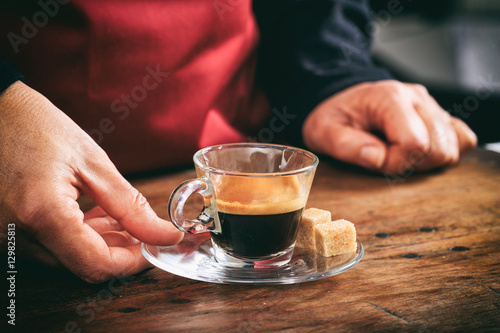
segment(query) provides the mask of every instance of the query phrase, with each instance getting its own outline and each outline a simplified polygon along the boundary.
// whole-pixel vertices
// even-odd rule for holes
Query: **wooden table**
[[[15,331],[38,332],[150,332],[157,331],[188,332],[227,332],[272,331],[324,332],[477,331],[500,331],[500,155],[479,149],[467,155],[457,167],[430,173],[385,177],[347,168],[322,158],[307,206],[331,210],[334,217],[355,221],[359,239],[365,247],[365,256],[357,266],[340,275],[302,284],[273,286],[219,285],[191,280],[173,275],[155,268],[127,278],[97,285],[88,285],[69,274],[26,265],[18,267],[16,291],[17,314]],[[173,174],[157,176],[132,182],[148,198],[159,215],[166,218],[166,203],[173,188],[183,180],[194,177],[194,171],[188,170]]]

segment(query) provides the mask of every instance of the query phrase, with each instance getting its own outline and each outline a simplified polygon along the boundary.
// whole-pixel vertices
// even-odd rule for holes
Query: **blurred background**
[[[424,84],[442,107],[453,115],[465,121],[477,133],[481,145],[489,144],[487,148],[500,149],[500,144],[491,144],[500,142],[500,0],[371,0],[375,26],[373,51],[377,62],[390,70],[394,76],[403,81]]]

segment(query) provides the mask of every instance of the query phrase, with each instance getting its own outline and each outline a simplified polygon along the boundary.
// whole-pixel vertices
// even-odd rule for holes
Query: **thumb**
[[[332,122],[324,124],[324,131],[315,131],[317,139],[313,147],[309,147],[324,154],[325,153],[339,160],[353,164],[357,164],[369,169],[381,169],[385,163],[387,151],[386,145],[378,138],[374,135],[361,129],[354,128],[347,124]]]
[[[83,182],[83,186],[82,191],[96,202],[106,213],[117,221],[134,237],[146,243],[157,245],[170,245],[177,244],[183,238],[183,233],[180,231],[171,223],[158,217],[147,201],[145,197],[136,189],[121,175],[105,153],[101,150],[101,157],[92,159],[89,163],[89,168],[80,174]]]

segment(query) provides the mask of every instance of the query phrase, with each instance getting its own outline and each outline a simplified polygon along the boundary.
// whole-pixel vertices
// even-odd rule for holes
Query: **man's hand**
[[[113,277],[127,276],[142,270],[150,265],[140,253],[139,240],[153,244],[170,245],[179,242],[183,235],[170,223],[159,218],[149,205],[145,198],[122,177],[102,149],[68,117],[40,94],[20,82],[16,82],[0,95],[0,232],[4,243],[8,223],[16,223],[16,247],[44,262],[55,264],[60,263],[84,280],[93,283],[101,282]],[[84,214],[76,201],[82,191],[99,205]]]
[[[414,84],[407,84],[396,81],[381,81],[359,84],[338,93],[318,105],[308,117],[303,126],[303,137],[308,148],[319,153],[324,153],[343,161],[363,166],[370,169],[385,173],[401,174],[411,167],[421,171],[456,163],[464,152],[476,146],[477,142],[476,136],[462,120],[453,117],[440,107],[423,86]],[[383,132],[386,142],[371,133],[373,131]]]

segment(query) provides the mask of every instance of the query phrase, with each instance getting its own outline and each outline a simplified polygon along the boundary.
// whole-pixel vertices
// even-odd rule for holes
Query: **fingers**
[[[34,232],[41,237],[43,246],[34,240],[22,237],[23,233],[19,232],[19,256],[23,258],[36,261],[50,267],[61,269],[65,267],[88,282],[99,283],[114,277],[118,278],[139,272],[152,265],[140,254],[140,242],[125,231],[104,231],[99,235],[105,243],[104,247],[98,237],[91,236],[82,238],[78,237],[69,241],[68,234],[78,234],[73,227],[75,221],[67,221],[69,227],[65,233],[59,233],[60,229],[47,227],[50,223],[38,223],[44,226],[44,230]],[[97,243],[98,247],[106,254],[104,259],[99,257],[99,251],[94,252]],[[47,241],[54,236],[60,241]],[[89,238],[93,241],[88,242]]]
[[[427,152],[430,145],[430,140],[426,125],[414,109],[412,104],[399,89],[390,89],[384,86],[376,89],[371,85],[362,84],[335,95],[329,100],[319,105],[307,118],[303,128],[304,141],[309,148],[320,153],[326,153],[340,160],[381,171],[398,169],[401,161],[407,157],[409,150]],[[368,132],[376,129],[383,131],[388,141],[384,142]]]
[[[416,170],[429,170],[437,167],[453,165],[457,163],[461,155],[472,148],[477,144],[477,139],[475,135],[464,122],[451,116],[444,110],[439,105],[425,90],[418,86],[409,85],[413,90],[415,97],[415,108],[418,113],[425,123],[429,134],[431,146],[429,151],[421,161],[415,167]]]
[[[423,86],[414,84],[405,84],[393,81],[387,81],[373,85],[382,100],[369,110],[367,117],[374,120],[375,128],[383,131],[388,139],[388,146],[385,166],[379,170],[385,173],[393,173],[402,174],[411,168],[422,171],[457,163],[461,154],[475,146],[477,142],[475,135],[462,121],[452,117],[431,97]]]
[[[139,240],[131,236],[128,232],[124,230],[123,226],[115,220],[109,216],[95,217],[87,219],[88,216],[92,216],[106,214],[99,207],[95,207],[95,208],[91,210],[84,214],[84,222],[98,233],[103,239],[109,247],[116,246],[125,247],[131,245],[140,244]]]
[[[115,220],[133,236],[138,239],[147,243],[158,245],[172,245],[177,243],[182,239],[183,234],[173,226],[173,224],[158,217],[142,194],[137,191],[131,184],[122,177],[106,156],[101,156],[99,160],[94,159],[91,166],[84,169],[89,171],[81,171],[81,177],[84,181],[84,185],[82,191],[93,199],[101,208],[88,213],[88,217],[97,216],[105,212]]]
[[[109,215],[101,208],[102,207],[97,206],[93,208],[84,213],[85,219],[90,219],[100,217],[105,217]]]
[[[405,168],[403,161],[407,161],[410,153],[420,155],[426,155],[430,149],[432,139],[429,133],[425,122],[419,115],[414,108],[410,100],[400,95],[393,95],[392,98],[387,98],[391,105],[387,109],[381,108],[377,113],[374,124],[376,129],[383,131],[388,141],[386,159],[384,164],[380,171],[385,172],[400,172],[400,170]]]
[[[158,218],[146,201],[118,172],[106,155],[91,138],[68,117],[40,94],[21,84],[16,91],[2,96],[0,111],[2,115],[0,123],[0,156],[0,182],[3,186],[0,192],[0,224],[14,222],[19,229],[39,241],[39,247],[34,240],[25,247],[30,255],[46,263],[58,262],[88,282],[101,282],[109,278],[134,274],[150,265],[142,255],[137,239],[123,229],[128,229],[146,241],[176,243],[182,235],[168,223]],[[101,206],[84,215],[76,201],[81,188]]]
[[[451,119],[451,123],[454,128],[458,138],[459,146],[460,153],[462,154],[470,150],[476,146],[478,141],[476,134],[461,120],[457,118],[453,117]]]
[[[125,232],[105,231],[100,235],[86,223],[84,223],[84,216],[74,199],[69,196],[61,196],[56,200],[48,199],[44,204],[42,209],[38,212],[39,216],[37,222],[32,224],[32,232],[44,247],[49,250],[52,255],[67,268],[87,282],[98,283],[114,277],[121,277],[136,273],[151,265],[142,255],[136,240]]]
[[[106,243],[108,247],[126,247],[132,245],[140,244],[141,242],[135,238],[133,237],[125,231],[120,232],[116,231],[108,231],[101,234],[100,235]]]
[[[110,231],[123,231],[124,229],[122,225],[112,218],[108,216],[104,217],[99,217],[90,219],[86,219],[85,215],[84,217],[86,225],[87,224],[99,234]]]
[[[423,86],[392,81],[378,81],[380,82],[358,84],[334,95],[316,107],[307,118],[303,127],[303,140],[309,148],[319,153],[326,153],[338,159],[382,172],[401,174],[412,168],[418,170],[425,170],[456,163],[462,154],[477,145],[477,138],[464,122],[451,116],[439,106]],[[383,142],[369,133],[373,130],[382,131],[388,142]]]
[[[318,132],[315,134],[321,136],[320,142],[323,144],[321,147],[322,152],[336,157],[336,158],[345,162],[359,164],[370,169],[378,169],[382,167],[385,162],[387,150],[385,145],[381,140],[367,132],[362,131],[345,124],[337,122],[331,119],[328,128],[323,134]]]
[[[426,152],[430,146],[430,139],[426,124],[414,108],[413,98],[401,84],[389,83],[378,87],[378,85],[373,87],[369,97],[379,101],[369,104],[367,112],[364,116],[368,118],[369,129],[375,129],[383,131],[389,144],[420,150]]]

